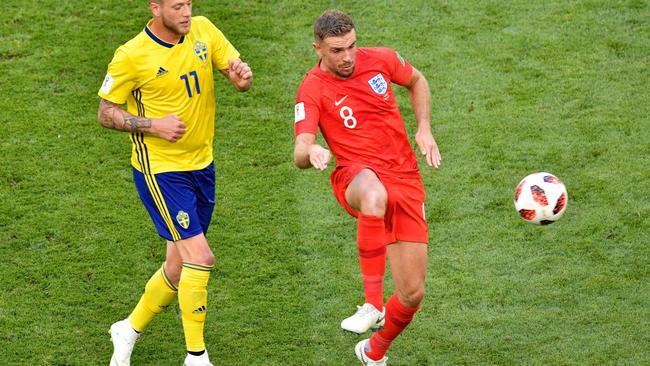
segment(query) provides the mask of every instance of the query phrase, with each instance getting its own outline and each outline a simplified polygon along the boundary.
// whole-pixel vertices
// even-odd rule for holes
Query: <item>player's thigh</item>
[[[345,192],[345,199],[349,205],[358,211],[376,210],[377,209],[385,210],[387,195],[387,191],[376,173],[372,170],[368,168],[364,168],[359,171],[349,184]]]
[[[413,303],[407,305],[416,305],[424,294],[424,286],[427,270],[427,262],[428,244],[419,242],[408,242],[399,241],[387,246],[387,255],[390,265],[395,289],[401,301]]]

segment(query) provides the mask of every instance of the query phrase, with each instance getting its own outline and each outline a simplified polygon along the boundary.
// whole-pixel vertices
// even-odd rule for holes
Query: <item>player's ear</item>
[[[160,15],[161,5],[160,1],[150,0],[149,0],[148,4],[151,12],[154,17],[159,17]]]
[[[314,49],[319,56],[320,57],[322,57],[322,51],[321,46],[319,42],[314,42],[312,45]]]

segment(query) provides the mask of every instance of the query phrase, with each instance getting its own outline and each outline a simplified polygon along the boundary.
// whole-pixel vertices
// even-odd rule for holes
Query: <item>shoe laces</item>
[[[357,310],[356,315],[363,316],[367,315],[375,311],[378,311],[373,305],[369,303],[365,303],[365,304],[361,306],[357,305]]]

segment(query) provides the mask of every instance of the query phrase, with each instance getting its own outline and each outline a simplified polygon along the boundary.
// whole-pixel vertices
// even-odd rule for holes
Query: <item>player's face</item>
[[[184,35],[189,33],[192,13],[192,0],[164,0],[159,4],[158,15],[161,19],[163,24],[167,30],[177,35]]]
[[[353,28],[348,34],[336,37],[328,37],[319,42],[314,43],[314,47],[316,51],[321,58],[321,69],[326,72],[338,78],[347,78],[354,73],[356,49],[356,33]]]

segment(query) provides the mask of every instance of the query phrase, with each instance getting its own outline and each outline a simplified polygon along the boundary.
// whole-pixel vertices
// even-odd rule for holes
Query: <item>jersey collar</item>
[[[167,48],[171,48],[176,44],[169,43],[159,38],[153,33],[149,27],[152,21],[149,21],[145,27],[144,31],[151,39],[160,45],[165,47]],[[179,39],[178,44],[182,44],[184,40],[185,36],[184,35]]]

